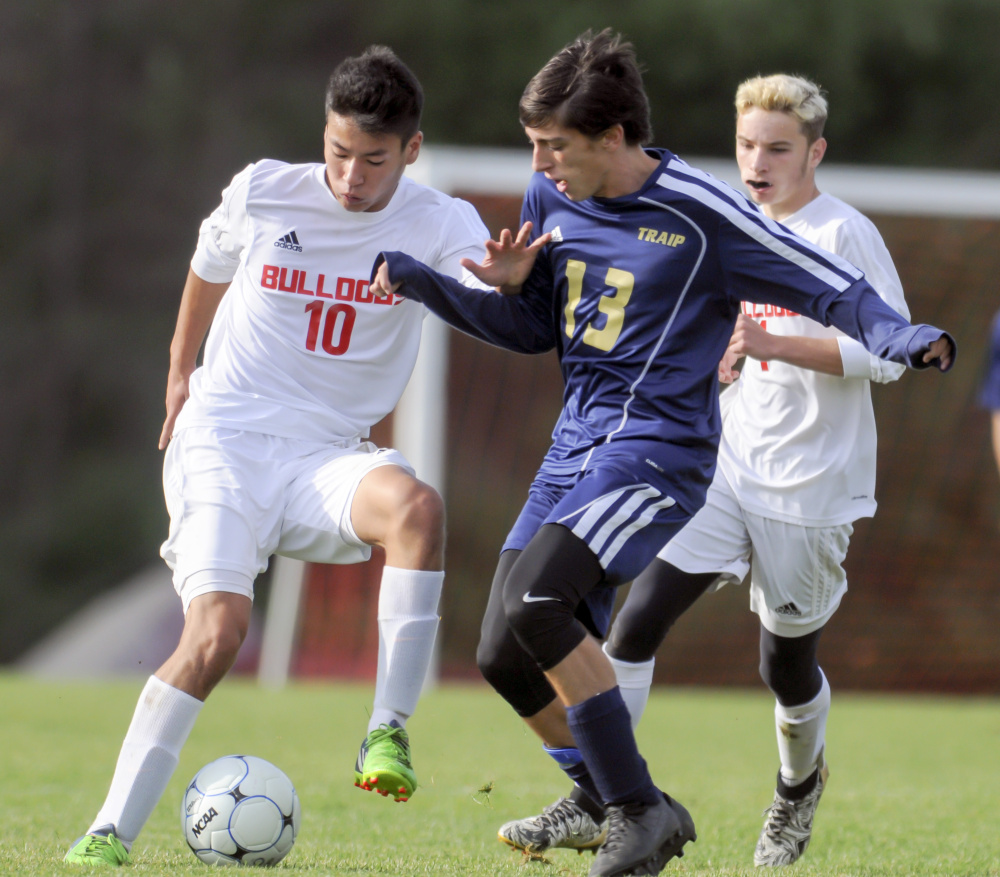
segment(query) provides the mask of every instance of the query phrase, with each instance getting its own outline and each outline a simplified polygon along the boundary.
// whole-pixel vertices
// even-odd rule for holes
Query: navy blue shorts
[[[660,489],[618,465],[603,465],[570,476],[556,477],[542,471],[538,474],[531,486],[528,498],[502,549],[524,549],[542,525],[555,522],[566,527],[585,543],[598,559],[605,574],[606,587],[595,590],[585,600],[602,635],[606,634],[614,601],[614,587],[632,581],[656,556],[658,552],[691,518],[674,500]]]

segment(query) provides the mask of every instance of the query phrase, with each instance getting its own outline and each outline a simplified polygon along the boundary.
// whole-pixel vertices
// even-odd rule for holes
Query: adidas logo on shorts
[[[273,243],[273,247],[280,248],[300,253],[304,251],[300,244],[295,230],[292,230],[281,238]]]
[[[778,607],[773,610],[775,614],[789,616],[801,617],[802,613],[794,603],[795,602],[791,602]]]

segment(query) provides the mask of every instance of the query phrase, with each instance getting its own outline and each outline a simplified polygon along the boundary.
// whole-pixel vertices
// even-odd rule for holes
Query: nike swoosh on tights
[[[558,598],[547,596],[531,596],[530,592],[524,594],[522,598],[523,602],[528,603],[544,601],[558,601]]]

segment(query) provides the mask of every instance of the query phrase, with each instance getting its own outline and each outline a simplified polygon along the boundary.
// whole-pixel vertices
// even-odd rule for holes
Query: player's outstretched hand
[[[517,294],[529,275],[538,253],[551,239],[551,233],[543,234],[530,244],[528,242],[533,226],[531,222],[525,222],[515,238],[509,229],[502,230],[498,241],[486,241],[486,255],[481,264],[466,258],[460,259],[460,264],[482,282],[495,287],[504,294]]]
[[[927,351],[922,358],[924,363],[931,364],[936,360],[938,369],[943,372],[948,370],[951,366],[954,355],[954,348],[948,336],[943,335],[932,343]]]

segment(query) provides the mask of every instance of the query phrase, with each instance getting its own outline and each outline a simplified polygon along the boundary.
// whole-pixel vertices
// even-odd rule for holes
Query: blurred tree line
[[[783,70],[817,79],[831,93],[830,162],[992,169],[1000,167],[1000,106],[994,97],[1000,69],[995,35],[1000,31],[1000,4],[983,0],[840,0],[834,3],[787,0],[707,0],[684,4],[649,0],[536,2],[283,0],[4,0],[0,7],[0,293],[3,315],[0,325],[0,592],[5,610],[0,661],[10,660],[81,603],[154,560],[166,530],[157,447],[169,345],[180,291],[201,220],[216,204],[222,187],[246,163],[267,156],[293,161],[320,161],[326,77],[339,59],[377,41],[394,47],[423,81],[427,95],[424,128],[427,144],[523,146],[515,105],[527,79],[561,46],[588,27],[612,26],[634,41],[645,66],[657,142],[685,156],[731,154],[731,94],[742,77]]]

